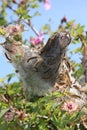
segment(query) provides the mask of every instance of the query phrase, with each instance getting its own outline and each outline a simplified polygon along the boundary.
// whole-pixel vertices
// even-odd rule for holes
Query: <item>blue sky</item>
[[[43,5],[43,3],[41,3],[41,5],[39,9],[38,10],[41,14],[41,16],[36,17],[35,16],[32,20],[33,25],[35,26],[38,31],[39,31],[42,26],[47,23],[50,23],[53,31],[56,31],[58,27],[58,26],[60,23],[60,19],[64,16],[66,16],[68,20],[74,20],[77,22],[75,23],[80,23],[81,25],[85,25],[86,27],[85,29],[87,30],[87,0],[81,0],[83,1],[77,0],[50,0],[51,2],[51,9],[47,11],[45,9]],[[14,68],[10,65],[9,61],[8,63],[2,51],[2,49],[0,49],[0,78],[5,77],[5,75],[9,74],[10,73],[14,72]],[[33,30],[29,29],[29,32],[25,33],[27,34],[23,36],[25,37],[23,38],[27,38],[32,35],[36,35],[31,31]],[[30,11],[31,15],[37,10],[32,10]],[[12,16],[12,20],[13,19],[16,17]],[[51,19],[51,22],[49,22],[49,19]],[[11,12],[8,13],[11,15]],[[76,58],[74,55],[73,58]],[[10,20],[9,17],[8,20]]]

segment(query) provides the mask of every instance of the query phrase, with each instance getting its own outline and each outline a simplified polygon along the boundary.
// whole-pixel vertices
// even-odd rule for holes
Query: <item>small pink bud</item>
[[[52,7],[51,6],[50,0],[44,0],[44,6],[46,10],[48,10]]]
[[[64,16],[61,20],[61,24],[66,23],[67,22],[67,18]]]

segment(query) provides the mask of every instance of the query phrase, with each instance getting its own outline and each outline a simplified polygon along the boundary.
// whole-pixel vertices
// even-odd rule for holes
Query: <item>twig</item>
[[[84,69],[85,69],[84,73],[85,79],[85,83],[87,83],[87,45],[85,43],[85,39],[84,41],[85,37],[86,36],[80,35],[82,36],[79,36],[81,43],[82,41],[83,53],[82,64]]]
[[[12,10],[12,11],[16,13],[16,9],[15,11],[8,3],[7,6],[7,7]]]
[[[48,117],[46,116],[37,115],[37,118],[48,119]]]
[[[39,35],[39,33],[36,29],[32,24],[30,20],[28,20],[28,23],[27,23],[35,33],[38,37]]]
[[[29,26],[38,37],[39,35],[39,33],[36,29],[32,24],[30,20],[25,21],[24,19],[23,22],[27,24],[28,26],[29,24]],[[7,7],[12,10],[12,11],[16,13],[16,9],[15,11],[11,6],[7,4]]]

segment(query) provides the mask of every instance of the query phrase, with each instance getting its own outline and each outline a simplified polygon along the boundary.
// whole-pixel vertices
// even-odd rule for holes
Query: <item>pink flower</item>
[[[6,113],[4,117],[5,120],[10,122],[11,121],[13,120],[14,114],[14,113],[10,111]]]
[[[22,32],[22,28],[21,25],[17,24],[15,25],[10,25],[7,29],[8,32],[6,33],[12,34],[17,33],[21,33]]]
[[[44,6],[46,10],[48,10],[52,7],[51,6],[50,0],[44,0]]]
[[[42,43],[43,39],[43,34],[44,33],[40,32],[38,37],[37,38],[31,37],[30,38],[30,43],[34,45],[38,45],[38,44]]]
[[[77,110],[78,106],[76,102],[72,101],[68,101],[64,103],[62,107],[62,111],[63,110],[70,112],[73,112]]]
[[[35,38],[35,45],[37,45],[42,42],[39,37],[37,38]]]

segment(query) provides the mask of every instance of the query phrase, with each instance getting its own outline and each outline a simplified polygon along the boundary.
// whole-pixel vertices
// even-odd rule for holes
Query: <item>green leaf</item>
[[[33,16],[41,16],[41,14],[37,11],[36,11]]]
[[[0,83],[4,82],[6,78],[0,78]]]
[[[84,31],[84,27],[86,26],[80,26],[80,24],[77,24],[76,31],[76,35],[81,35]]]
[[[82,52],[82,48],[80,47],[78,48],[73,50],[74,53],[81,53]]]
[[[43,31],[47,31],[51,30],[51,28],[49,24],[45,24],[42,28]]]
[[[15,39],[13,40],[20,41],[22,40],[22,36],[17,34],[16,36],[15,34],[13,38]]]
[[[1,118],[5,115],[8,110],[9,112],[9,108],[7,108],[0,111],[0,118]]]
[[[8,74],[7,77],[7,81],[10,82],[10,81],[15,75],[13,72],[12,74]]]
[[[5,33],[3,29],[1,27],[0,29],[0,35],[4,35]]]
[[[72,20],[68,22],[67,23],[66,25],[68,29],[70,27],[74,24],[75,20]]]
[[[21,7],[19,7],[16,12],[20,17],[21,18],[26,19],[30,19],[32,17],[28,14],[29,12],[29,10],[25,9],[24,9]]]
[[[62,97],[63,95],[63,93],[59,92],[54,92],[52,96],[56,98]]]
[[[84,68],[81,66],[79,66],[78,69],[75,70],[74,75],[78,80],[81,76],[82,75],[84,74]]]
[[[36,3],[33,3],[31,6],[31,8],[38,8],[40,6]]]
[[[0,94],[5,94],[6,93],[6,89],[4,87],[0,87]]]
[[[0,130],[11,130],[9,129],[8,128],[8,127],[6,122],[2,122],[1,124],[0,122]]]
[[[54,114],[51,119],[55,126],[58,126],[58,122],[56,116]]]
[[[2,26],[6,25],[6,20],[4,18],[0,18],[0,26]]]

